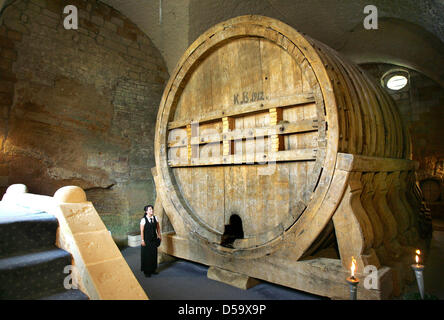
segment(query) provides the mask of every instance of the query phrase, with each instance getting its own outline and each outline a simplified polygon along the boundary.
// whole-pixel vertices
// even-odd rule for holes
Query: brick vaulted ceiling
[[[444,69],[436,66],[444,64],[444,0],[371,0],[204,0],[102,0],[104,2],[118,10],[135,22],[153,41],[163,54],[170,73],[185,50],[199,35],[214,24],[236,16],[247,14],[258,14],[276,18],[309,35],[327,44],[350,58],[357,63],[391,63],[417,70],[444,86]],[[367,30],[363,29],[364,7],[369,4],[373,4],[378,8],[379,20],[379,30]]]

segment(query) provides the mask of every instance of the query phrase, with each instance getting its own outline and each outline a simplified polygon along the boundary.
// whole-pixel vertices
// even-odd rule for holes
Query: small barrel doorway
[[[221,245],[225,247],[232,248],[233,248],[233,244],[236,239],[243,239],[244,237],[243,227],[242,224],[242,220],[239,215],[233,213],[230,217],[228,225],[225,225],[224,232],[222,236]]]

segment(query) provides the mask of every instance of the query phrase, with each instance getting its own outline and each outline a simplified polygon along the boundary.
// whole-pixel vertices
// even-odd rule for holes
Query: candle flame
[[[416,264],[419,264],[419,255],[421,254],[420,250],[416,250],[416,257],[415,255]]]
[[[356,259],[355,261],[354,257],[352,257],[351,273],[351,277],[354,277],[356,268]]]

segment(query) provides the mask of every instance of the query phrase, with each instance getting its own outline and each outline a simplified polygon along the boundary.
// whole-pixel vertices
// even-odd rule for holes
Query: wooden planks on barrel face
[[[231,215],[236,214],[242,219],[245,240],[255,236],[262,237],[276,236],[289,227],[302,212],[309,200],[312,189],[312,176],[319,140],[317,106],[310,86],[300,67],[288,53],[267,39],[252,37],[244,37],[230,41],[212,51],[191,74],[178,100],[174,115],[168,125],[171,131],[182,130],[194,122],[199,124],[190,139],[173,141],[181,134],[170,134],[169,153],[177,156],[176,161],[170,161],[176,184],[196,216],[222,235]],[[271,152],[279,152],[276,162],[267,167],[256,163],[264,163]],[[194,151],[187,153],[188,148]]]
[[[368,264],[398,266],[400,257],[417,240],[416,221],[417,203],[411,204],[413,166],[409,159],[409,138],[393,102],[386,93],[356,66],[325,45],[299,33],[290,27],[273,19],[257,16],[243,16],[218,24],[199,37],[184,54],[171,76],[163,95],[156,124],[155,152],[156,162],[156,191],[178,237],[210,248],[215,255],[206,257],[215,265],[223,266],[228,255],[235,266],[237,259],[279,259],[284,256],[295,261],[314,254],[337,239],[340,257],[345,268],[354,255],[361,269]],[[222,245],[233,216],[240,218],[242,232],[229,247]],[[180,256],[199,256],[199,262],[204,258],[197,253],[188,252]]]

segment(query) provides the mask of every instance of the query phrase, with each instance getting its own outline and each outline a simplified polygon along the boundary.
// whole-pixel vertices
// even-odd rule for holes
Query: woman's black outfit
[[[153,222],[150,222],[148,218],[145,215],[144,236],[145,246],[141,246],[141,271],[148,275],[152,274],[156,271],[157,267],[157,248],[156,244],[157,234],[156,229],[157,231],[157,220],[153,215]]]

